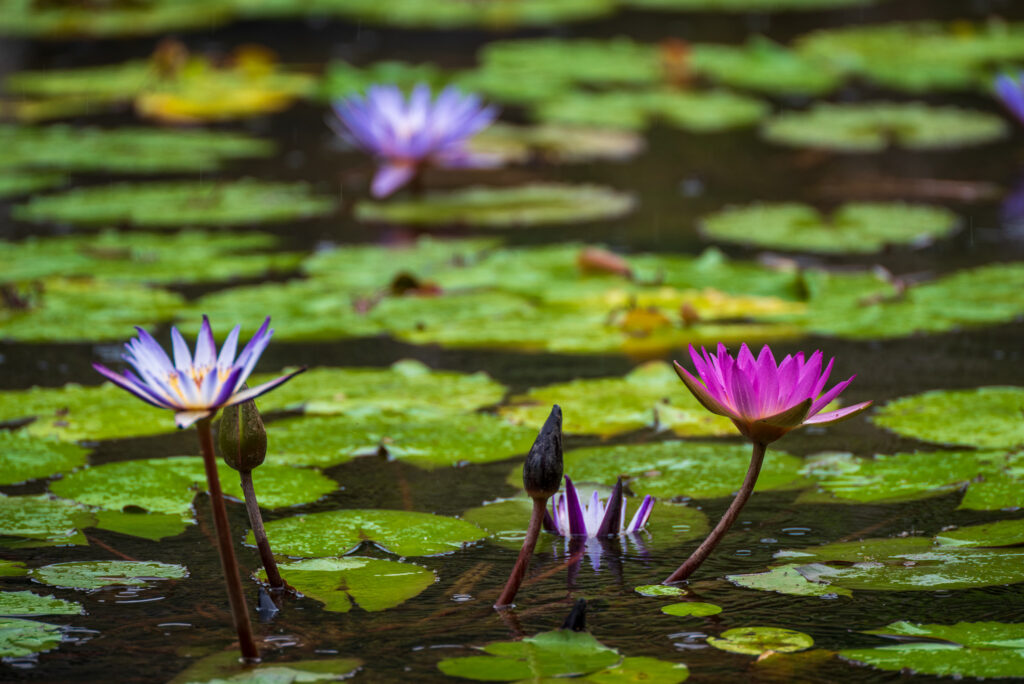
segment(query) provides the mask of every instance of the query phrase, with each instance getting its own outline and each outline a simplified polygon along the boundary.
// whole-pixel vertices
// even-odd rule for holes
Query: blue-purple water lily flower
[[[1015,77],[1005,74],[998,76],[995,82],[996,93],[1007,109],[1024,125],[1024,72],[1021,72]]]
[[[433,99],[429,85],[418,84],[407,99],[397,86],[374,85],[368,88],[365,97],[357,95],[336,101],[332,106],[344,127],[341,133],[359,147],[378,158],[381,164],[372,182],[371,191],[376,198],[388,196],[410,181],[427,166],[450,167],[481,166],[491,165],[489,159],[470,154],[464,145],[468,139],[493,122],[498,112],[497,108],[483,105],[478,96],[464,94],[454,87],[448,86]]]
[[[236,326],[227,337],[218,355],[209,320],[204,316],[193,357],[187,344],[177,329],[172,327],[173,362],[155,339],[145,329],[137,328],[138,336],[127,343],[124,358],[136,371],[126,370],[122,376],[100,364],[93,364],[94,368],[115,384],[154,406],[175,411],[175,421],[179,428],[187,427],[202,419],[211,417],[221,408],[241,403],[259,396],[282,384],[304,370],[304,367],[253,388],[242,388],[275,331],[269,328],[269,316],[236,359],[240,326]]]

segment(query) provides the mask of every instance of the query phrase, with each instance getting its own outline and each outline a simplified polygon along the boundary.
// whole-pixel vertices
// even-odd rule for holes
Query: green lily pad
[[[643,149],[644,143],[642,137],[632,132],[613,129],[557,125],[519,126],[495,123],[472,138],[466,146],[474,153],[497,158],[508,163],[521,163],[536,160],[552,163],[569,163],[599,160],[623,160],[635,156]]]
[[[659,584],[653,585],[642,585],[634,587],[634,591],[643,596],[650,597],[677,597],[686,595],[687,591],[681,587]]]
[[[893,146],[916,150],[956,148],[990,143],[1006,136],[1008,129],[1003,119],[990,113],[951,107],[935,107],[920,103],[875,102],[871,103],[843,104],[821,103],[804,112],[788,112],[780,114],[765,123],[762,132],[765,138],[776,143],[797,146],[822,148],[851,153],[877,152]]]
[[[24,562],[5,560],[0,559],[0,577],[16,577],[25,575],[27,572]]]
[[[1018,454],[1013,460],[1006,472],[998,472],[984,475],[981,482],[972,482],[961,501],[959,509],[984,510],[1016,509],[1021,507],[1021,487],[1024,480],[1024,455]]]
[[[2,34],[55,37],[116,36],[138,36],[187,29],[205,29],[228,20],[231,15],[232,2],[205,2],[201,0],[182,0],[168,3],[153,0],[106,6],[101,9],[63,4],[52,5],[32,3],[21,0],[0,0],[0,12],[5,18],[2,28]]]
[[[424,468],[432,468],[498,461],[526,454],[535,438],[537,427],[514,426],[494,416],[486,414],[442,415],[380,415],[368,414],[296,418],[273,422],[268,429],[270,443],[269,460],[280,464],[330,466],[347,462],[357,457],[386,453],[390,458],[405,461]]]
[[[0,592],[0,615],[4,616],[47,615],[82,615],[85,611],[79,603],[50,596],[42,596],[29,591],[17,591],[9,592]]]
[[[13,94],[37,98],[64,98],[80,96],[88,97],[91,102],[95,103],[129,99],[148,85],[160,78],[158,67],[148,60],[130,60],[113,64],[65,69],[51,69],[16,72],[7,76],[4,83],[7,91]],[[4,0],[5,3],[19,0]],[[90,11],[91,16],[97,14]]]
[[[915,673],[958,678],[986,678],[1019,677],[1024,665],[1024,624],[989,622],[962,622],[951,625],[917,624],[900,621],[869,633],[901,638],[901,642],[894,645],[875,648],[847,649],[838,653],[842,658],[869,665],[883,670],[898,671],[910,670]]]
[[[41,439],[27,435],[22,432],[0,431],[0,484],[8,485],[21,483],[32,479],[49,477],[59,473],[70,471],[86,463],[89,450],[70,444],[50,439]]]
[[[32,579],[51,586],[83,590],[97,589],[110,586],[148,587],[154,580],[182,579],[188,576],[188,569],[181,565],[150,561],[83,561],[52,564],[30,570],[29,575]]]
[[[772,12],[814,10],[848,7],[872,4],[879,0],[624,0],[627,6],[656,10],[735,12]]]
[[[872,419],[876,424],[903,436],[930,442],[995,448],[1024,446],[1024,422],[1021,417],[1024,406],[1024,387],[983,387],[969,390],[936,390],[891,401],[876,411]]]
[[[1008,22],[994,18],[984,23],[976,23],[959,20],[953,23],[930,22],[896,23],[862,26],[849,26],[815,31],[797,38],[796,47],[801,55],[863,77],[889,88],[918,93],[940,90],[975,89],[990,82],[994,68],[1024,59],[1024,24]]]
[[[176,514],[148,513],[144,511],[129,510],[124,511],[112,510],[100,510],[95,513],[97,521],[95,527],[131,536],[135,536],[156,541],[179,535],[185,531],[189,523]]]
[[[770,109],[767,104],[757,99],[724,91],[689,91],[651,90],[647,91],[583,92],[568,92],[557,98],[542,101],[533,108],[534,115],[539,121],[568,125],[593,126],[637,130],[644,129],[656,120],[693,133],[707,133],[724,131],[756,124],[768,114]]]
[[[22,284],[14,289],[19,305],[0,309],[0,339],[34,342],[49,341],[92,341],[122,339],[134,324],[149,327],[170,319],[183,304],[184,298],[179,294],[141,284],[98,280],[51,277],[40,281]]]
[[[102,171],[114,173],[136,173],[209,172],[217,170],[226,162],[235,159],[269,156],[273,151],[273,143],[252,137],[225,131],[187,130],[167,130],[144,128],[120,128],[114,129],[84,128],[61,125],[42,127],[9,126],[0,126],[0,143],[6,152],[0,163],[1,168],[33,168],[69,171]]]
[[[249,225],[259,223],[284,223],[328,214],[334,210],[335,202],[332,198],[314,195],[306,183],[277,183],[245,179],[229,181],[171,181],[142,184],[117,184],[76,189],[60,194],[38,197],[14,209],[15,218],[26,221],[71,223],[76,225],[119,224],[156,228],[203,225],[212,226]]]
[[[878,251],[889,245],[923,246],[939,238],[947,237],[958,227],[959,219],[955,213],[940,207],[894,203],[854,203],[843,205],[827,217],[810,206],[793,203],[759,204],[730,208],[704,217],[702,230],[705,235],[714,239],[776,249],[831,253],[866,253]]]
[[[739,586],[762,591],[771,591],[786,595],[801,596],[817,596],[829,598],[834,598],[838,596],[851,596],[852,592],[848,589],[823,582],[812,581],[808,579],[798,571],[798,565],[793,564],[776,567],[762,573],[727,575],[726,579]]]
[[[0,170],[0,199],[28,194],[62,185],[67,181],[67,177],[60,173],[19,169],[12,170]]]
[[[576,480],[583,482],[614,482],[620,474],[627,479],[631,491],[638,496],[649,494],[662,499],[684,496],[706,499],[729,496],[739,488],[749,464],[750,448],[746,445],[706,442],[677,441],[670,442],[576,449],[564,455],[564,470]],[[798,473],[803,461],[788,454],[773,449],[769,451],[757,483],[757,492],[799,486]]]
[[[518,641],[494,642],[484,646],[482,650],[490,655],[447,658],[438,663],[438,667],[444,675],[483,681],[536,680],[546,677],[565,677],[589,674],[619,663],[622,659],[618,652],[603,645],[587,632],[574,632],[567,629],[541,633]]]
[[[574,681],[590,684],[622,684],[640,682],[647,684],[678,684],[688,679],[689,671],[685,664],[659,660],[654,658],[646,657],[626,657],[618,664],[582,678],[578,678]]]
[[[0,657],[7,658],[20,658],[52,650],[56,648],[62,641],[62,637],[60,627],[54,625],[16,618],[0,618]]]
[[[716,615],[722,612],[722,607],[714,604],[701,602],[680,602],[661,607],[661,612],[670,615],[680,617],[704,617]]]
[[[3,542],[5,546],[70,545],[83,545],[88,543],[80,530],[93,524],[94,520],[92,515],[73,502],[50,498],[46,495],[30,496],[0,496],[0,537],[12,538]]]
[[[303,682],[334,681],[349,679],[361,668],[362,661],[355,658],[340,658],[317,660],[281,662],[264,660],[257,664],[242,664],[240,651],[216,653],[200,659],[172,679],[168,684],[220,684],[226,682],[234,684],[289,684]]]
[[[206,478],[202,457],[178,456],[173,457],[114,462],[83,469],[51,484],[51,490],[58,495],[88,505],[119,512],[127,507],[176,516],[187,522],[193,518],[192,501],[197,493],[205,489]],[[254,477],[257,494],[261,506],[270,509],[314,502],[337,489],[338,484],[315,469],[295,468],[285,464],[267,463],[258,469]],[[243,499],[238,473],[223,463],[218,463],[218,469],[224,493]]]
[[[276,248],[278,240],[271,235],[255,233],[228,235],[197,231],[184,231],[170,235],[105,231],[99,234],[30,239],[15,243],[0,243],[0,267],[3,281],[13,282],[58,275],[96,278],[110,280],[155,283],[184,283],[207,282],[264,275],[271,272],[294,270],[302,259],[299,253],[256,251]]]
[[[691,46],[686,65],[693,72],[729,86],[771,94],[790,95],[823,95],[837,89],[842,81],[842,71],[821,60],[805,56],[758,35],[742,46],[710,44],[696,44]]]
[[[340,558],[315,558],[278,566],[287,583],[303,594],[324,604],[324,609],[333,612],[348,612],[355,606],[369,612],[378,612],[394,607],[419,594],[436,581],[435,572],[413,564],[372,558],[350,557]]]
[[[382,61],[362,66],[356,66],[347,62],[334,60],[326,65],[320,87],[320,94],[324,99],[333,100],[365,92],[367,88],[376,84],[386,84],[395,85],[408,92],[418,84],[423,83],[430,85],[434,89],[440,89],[446,84],[447,78],[437,66],[431,63],[414,64],[393,60]]]
[[[633,196],[609,188],[593,185],[535,184],[503,188],[474,187],[445,193],[432,193],[421,198],[383,203],[363,201],[356,205],[355,214],[357,220],[405,225],[461,225],[485,228],[523,227],[604,220],[620,217],[630,212],[635,204]]]
[[[727,630],[718,637],[707,637],[707,643],[717,648],[728,652],[749,655],[759,655],[767,651],[774,651],[780,653],[790,653],[804,650],[812,647],[815,643],[809,635],[794,630],[771,627],[745,627]]]
[[[349,509],[297,516],[273,521],[266,524],[267,535],[277,553],[300,557],[335,557],[354,551],[363,541],[370,541],[387,552],[402,556],[422,556],[448,553],[462,548],[464,544],[480,540],[486,535],[479,527],[463,520],[425,513],[391,510]],[[254,544],[251,531],[246,542]]]
[[[958,547],[1003,547],[1024,545],[1024,520],[1002,520],[995,522],[958,528],[954,530],[945,531],[936,536],[935,539],[940,545]]]
[[[377,414],[444,415],[463,413],[499,403],[505,395],[505,387],[483,372],[468,374],[432,370],[421,362],[405,358],[386,369],[364,368],[318,368],[307,371],[260,400],[261,411],[301,408],[307,414],[364,416]],[[264,381],[261,377],[254,377],[250,384],[254,385]]]

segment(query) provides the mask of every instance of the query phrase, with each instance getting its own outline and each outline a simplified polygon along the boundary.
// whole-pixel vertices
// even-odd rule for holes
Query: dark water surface
[[[521,590],[516,626],[504,621],[490,608],[517,554],[486,542],[448,556],[412,559],[438,572],[439,581],[415,599],[382,613],[326,613],[312,599],[297,599],[270,624],[256,625],[270,661],[353,655],[366,661],[358,681],[442,681],[435,664],[443,657],[474,654],[467,647],[558,627],[576,597],[590,600],[589,626],[597,639],[629,656],[645,655],[688,664],[693,682],[788,681],[897,681],[904,677],[828,659],[806,659],[798,670],[769,666],[707,646],[703,637],[738,626],[776,626],[807,632],[821,650],[877,645],[882,641],[860,632],[893,622],[1024,621],[1024,585],[952,592],[856,592],[853,598],[801,598],[737,588],[721,579],[724,574],[762,571],[778,549],[907,532],[933,535],[945,526],[1005,518],[1008,514],[957,511],[960,493],[900,505],[794,505],[793,493],[756,493],[733,531],[693,579],[693,597],[724,606],[723,614],[709,618],[676,618],[658,612],[665,600],[637,598],[633,586],[661,581],[694,546],[645,555],[609,554],[596,572],[585,561],[571,581],[561,569]],[[511,245],[570,240],[600,242],[622,251],[697,252],[707,245],[694,230],[697,217],[731,202],[762,200],[837,202],[828,187],[852,188],[883,178],[989,181],[1011,189],[1024,177],[1024,134],[971,150],[850,155],[813,154],[763,143],[753,129],[701,136],[660,127],[647,132],[647,150],[630,162],[511,170],[505,173],[551,180],[593,181],[635,191],[640,210],[622,220],[579,226],[500,232]],[[1,680],[156,682],[168,680],[196,658],[228,648],[233,640],[205,497],[198,497],[199,526],[159,544],[92,528],[90,546],[6,551],[2,555],[36,566],[52,562],[127,557],[188,565],[190,579],[136,591],[57,592],[84,603],[88,615],[47,620],[74,626],[80,639],[31,661],[0,666]],[[1024,383],[1021,349],[1024,324],[1017,323],[962,332],[879,342],[808,339],[776,345],[776,354],[819,348],[836,357],[838,375],[859,374],[843,397],[850,402],[889,399],[930,389]],[[810,28],[913,18],[1024,18],[1024,2],[898,1],[861,9],[773,16],[689,15],[627,12],[608,20],[522,34],[572,37],[626,34],[646,41],[670,37],[737,42],[758,31],[783,41]],[[193,49],[225,51],[243,43],[262,43],[277,51],[284,63],[321,63],[331,58],[432,60],[449,66],[471,65],[474,51],[491,36],[477,32],[391,31],[339,22],[247,23],[180,37]],[[487,372],[515,390],[574,378],[621,375],[637,362],[622,356],[567,356],[416,347],[387,340],[305,344],[273,343],[260,363],[264,370],[288,365],[383,366],[410,356],[437,368]],[[513,462],[428,471],[398,462],[368,457],[325,471],[344,487],[303,512],[355,507],[405,509],[453,515],[514,490],[503,482]],[[341,150],[324,124],[325,106],[301,105],[279,115],[236,125],[274,138],[281,148],[277,158],[230,166],[223,176],[309,180],[326,193],[370,171],[362,157]],[[852,258],[824,258],[827,263],[881,264],[895,273],[939,273],[995,261],[1024,259],[1024,236],[1000,224],[998,201],[947,204],[963,216],[965,230],[931,247]],[[99,380],[89,365],[104,350],[88,344],[0,344],[0,384],[4,389]],[[94,42],[0,41],[0,72],[101,63],[151,54],[156,39]],[[862,418],[832,427],[789,434],[780,445],[794,455],[839,449],[865,455],[915,448],[915,443],[877,429]],[[341,211],[331,217],[265,229],[284,237],[288,248],[311,250],[320,243],[379,240],[380,229],[358,225]],[[195,453],[194,432],[102,444],[92,463]],[[16,224],[0,211],[0,237],[62,233],[60,227]],[[980,94],[923,98],[997,112],[998,106]],[[849,85],[834,100],[909,99]],[[536,557],[533,574],[555,569],[566,560],[560,554]],[[466,174],[438,173],[427,180],[434,187],[463,184]],[[229,512],[237,538],[248,525],[243,506],[231,503]],[[713,523],[728,499],[699,501]],[[240,561],[247,572],[259,567],[255,550],[242,548]],[[40,482],[1,489],[9,495],[44,491]],[[619,442],[661,440],[647,432],[620,437]],[[728,247],[729,254],[753,257],[754,251]],[[98,123],[127,123],[127,117],[107,117]],[[566,448],[594,441],[568,438]],[[269,520],[296,513],[281,508]],[[365,546],[361,555],[387,555]],[[153,420],[171,420],[155,410]]]

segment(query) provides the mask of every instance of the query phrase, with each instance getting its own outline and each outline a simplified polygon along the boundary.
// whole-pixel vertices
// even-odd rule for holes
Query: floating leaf
[[[402,460],[424,468],[431,468],[498,461],[525,454],[536,435],[536,426],[514,426],[492,415],[482,414],[419,416],[415,418],[401,414],[389,416],[371,414],[364,416],[347,415],[286,419],[269,425],[270,446],[269,459],[278,464],[332,466],[349,461],[356,457],[386,453],[390,458]]]
[[[19,432],[6,431],[0,431],[0,484],[18,484],[32,479],[49,477],[56,474],[69,471],[86,463],[89,451],[78,446],[49,439],[41,439]]]
[[[984,479],[979,482],[972,482],[961,501],[959,508],[963,509],[982,510],[1016,509],[1021,507],[1021,488],[1024,477],[1024,455],[1017,453],[1013,459],[1007,472],[999,472],[984,475]]]
[[[391,510],[349,509],[305,515],[272,521],[266,525],[268,537],[277,553],[303,557],[329,557],[340,556],[355,550],[365,541],[371,542],[388,552],[403,556],[421,556],[448,553],[462,548],[464,544],[482,539],[485,535],[479,527],[463,520],[425,513]],[[251,531],[246,542],[254,544]]]
[[[758,35],[742,46],[710,44],[695,44],[690,46],[686,59],[686,68],[725,85],[772,94],[789,95],[822,95],[833,91],[841,84],[842,75],[840,70],[819,59],[810,58],[789,49]]]
[[[893,146],[917,150],[955,148],[990,143],[1003,137],[1009,132],[1002,118],[989,113],[952,107],[934,107],[921,103],[876,102],[872,103],[840,104],[821,103],[804,112],[785,112],[766,122],[762,132],[768,140],[782,144],[830,149],[842,152],[877,152]]]
[[[687,591],[681,587],[661,584],[654,585],[643,585],[634,587],[634,591],[643,596],[650,597],[676,597],[686,595]]]
[[[26,546],[47,545],[83,545],[87,542],[80,529],[91,526],[94,521],[93,516],[72,502],[51,498],[45,495],[31,496],[0,496],[0,537],[9,537],[15,540],[5,542],[5,545],[22,545]]]
[[[769,248],[811,252],[840,253],[874,252],[894,244],[921,246],[950,235],[958,226],[959,220],[955,213],[940,207],[894,203],[854,203],[843,205],[827,217],[810,206],[792,203],[760,204],[729,208],[705,217],[702,229],[704,234],[714,239]]]
[[[745,627],[727,630],[718,637],[711,636],[707,638],[707,643],[721,650],[747,655],[759,655],[767,651],[773,651],[779,653],[790,653],[804,650],[813,646],[814,642],[810,636],[801,632],[789,629],[769,627]]]
[[[381,222],[403,225],[460,225],[484,228],[521,227],[606,220],[625,215],[633,209],[634,200],[631,195],[608,188],[593,185],[535,184],[503,188],[472,187],[447,193],[432,193],[421,198],[383,203],[363,201],[356,206],[355,215],[360,221]]]
[[[873,4],[878,0],[625,0],[626,5],[647,9],[658,10],[734,12],[738,13],[755,12],[773,12],[807,10],[819,10]]]
[[[111,36],[134,36],[176,31],[190,28],[205,29],[230,19],[232,3],[201,0],[177,0],[173,2],[143,1],[104,7],[100,9],[60,3],[56,5],[27,3],[22,0],[0,0],[0,12],[5,18],[2,28],[3,34],[57,37]]]
[[[627,478],[630,489],[638,496],[649,494],[662,499],[684,496],[706,499],[728,496],[739,488],[749,463],[750,450],[747,445],[707,442],[674,441],[670,442],[576,449],[565,453],[564,468],[575,480],[583,482],[613,482],[621,475]],[[766,459],[757,484],[757,491],[781,489],[798,485],[796,481],[802,460],[773,449]]]
[[[1017,387],[983,387],[969,390],[936,390],[894,400],[881,407],[872,418],[873,422],[900,435],[930,442],[994,448],[1019,446],[1024,444],[1024,421],[1021,416],[1024,409],[1024,389]]]
[[[439,68],[430,63],[414,64],[399,61],[387,60],[361,66],[356,66],[347,62],[331,61],[326,66],[320,87],[320,94],[324,99],[334,100],[361,93],[371,86],[378,84],[389,84],[397,86],[405,91],[411,91],[417,84],[424,83],[435,89],[442,88],[447,80]]]
[[[419,594],[435,582],[435,574],[430,570],[413,564],[372,558],[346,557],[342,558],[318,558],[301,561],[278,566],[287,583],[303,594],[324,604],[324,609],[333,612],[348,612],[355,606],[369,612],[381,611],[394,607]]]
[[[670,615],[680,617],[705,617],[718,614],[722,612],[722,607],[711,603],[695,602],[680,602],[661,607],[661,612]]]
[[[838,596],[851,596],[852,592],[848,589],[822,582],[811,581],[799,572],[797,564],[775,567],[763,573],[727,575],[726,579],[739,586],[762,591],[771,591],[786,595],[801,596],[817,596],[829,598],[834,598]]]
[[[126,511],[110,510],[101,510],[96,512],[96,527],[126,535],[135,536],[156,541],[179,535],[186,530],[188,523],[179,515],[172,514],[150,513],[130,509]]]
[[[29,576],[34,580],[51,586],[84,590],[97,589],[110,586],[148,587],[150,582],[157,580],[182,579],[188,576],[188,570],[185,566],[151,561],[118,561],[83,561],[52,564],[29,570]]]
[[[4,560],[0,559],[0,577],[14,577],[26,575],[27,571],[24,563],[16,561]]]
[[[21,658],[52,650],[58,646],[62,640],[61,629],[57,626],[33,621],[14,618],[0,618],[0,657],[7,658]]]
[[[171,181],[136,184],[125,183],[74,189],[65,193],[38,197],[14,209],[15,218],[35,222],[64,222],[79,225],[107,224],[112,223],[157,228],[197,225],[225,226],[294,221],[330,213],[336,207],[333,199],[312,194],[306,183],[278,183],[245,179],[230,181]]]
[[[918,624],[900,621],[869,633],[900,638],[900,643],[877,648],[847,649],[839,652],[842,658],[890,671],[910,671],[915,673],[958,678],[987,678],[1018,677],[1024,667],[1024,624],[1010,624],[994,622],[960,622],[952,625]]]
[[[36,171],[20,169],[0,170],[0,199],[32,193],[63,185],[67,179],[65,175],[58,173],[43,171]]]
[[[405,413],[413,415],[446,415],[469,412],[499,403],[505,394],[505,387],[483,372],[468,374],[432,370],[421,362],[405,358],[386,369],[362,368],[315,368],[302,374],[284,386],[259,400],[262,411],[301,408],[306,414],[317,414],[362,416],[385,413]],[[263,383],[262,377],[254,377],[250,384]]]
[[[518,641],[494,642],[484,646],[482,650],[491,655],[447,658],[438,663],[438,667],[444,675],[483,681],[536,680],[546,677],[565,677],[589,674],[619,663],[622,659],[618,652],[601,644],[590,633],[565,630],[541,633]]]
[[[28,127],[0,125],[0,143],[5,151],[0,168],[34,168],[70,171],[104,171],[114,173],[132,173],[209,172],[219,169],[224,162],[234,159],[269,156],[273,150],[273,143],[244,135],[225,131],[189,130],[166,130],[146,128],[126,128],[106,129],[60,125],[41,127]]]
[[[149,512],[176,515],[183,520],[192,520],[192,502],[197,492],[205,488],[206,480],[202,457],[178,456],[108,463],[83,469],[52,483],[51,490],[63,497],[113,511],[120,511],[127,507],[142,509]],[[338,484],[315,469],[301,469],[282,464],[269,463],[260,468],[257,484],[260,504],[266,508],[276,508],[314,502],[336,489]],[[243,498],[238,472],[219,462],[218,468],[225,493],[239,499]]]
[[[79,603],[49,596],[43,596],[27,591],[19,591],[9,592],[0,592],[0,615],[4,616],[71,615],[82,615],[85,611]]]
[[[257,664],[244,663],[238,651],[216,653],[198,660],[172,679],[168,684],[221,684],[227,682],[234,684],[289,684],[301,682],[336,681],[349,679],[361,668],[362,661],[355,658],[342,658],[286,662],[264,660]]]
[[[644,143],[642,137],[632,132],[602,128],[567,126],[552,124],[526,127],[495,123],[471,139],[467,146],[474,153],[498,158],[508,163],[522,163],[537,159],[550,163],[569,163],[608,159],[623,160],[634,156],[642,150]]]
[[[1024,520],[1002,520],[995,522],[958,528],[940,533],[934,538],[940,545],[958,547],[1002,547],[1024,545]]]

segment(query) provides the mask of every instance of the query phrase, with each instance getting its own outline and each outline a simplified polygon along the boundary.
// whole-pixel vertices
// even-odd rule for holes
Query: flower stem
[[[259,660],[259,653],[255,644],[252,629],[239,575],[239,570],[234,552],[224,500],[219,478],[211,428],[211,419],[207,418],[196,423],[198,432],[218,540],[218,547],[228,593],[229,601],[243,659],[248,662],[255,662]]]
[[[256,541],[262,564],[267,576],[268,583],[272,589],[279,590],[286,588],[280,573],[266,534],[262,517],[254,489],[252,470],[241,470],[239,472],[245,503],[254,537]]]
[[[512,603],[528,569],[531,557],[535,548],[544,517],[548,497],[533,498],[533,506],[528,531],[523,543],[518,559],[500,596],[494,607],[500,611],[512,607]]]
[[[664,580],[662,584],[671,584],[688,578],[707,558],[733,524],[739,513],[752,493],[762,466],[766,450],[766,445],[758,442],[754,442],[750,464],[743,483],[739,491],[720,521],[708,536],[683,564],[678,567],[669,577]]]

